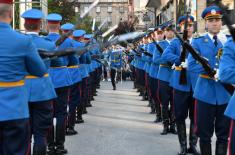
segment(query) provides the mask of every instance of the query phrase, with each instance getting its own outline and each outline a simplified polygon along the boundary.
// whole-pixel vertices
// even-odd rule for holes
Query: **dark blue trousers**
[[[53,126],[50,128],[48,137],[48,141],[49,147],[55,147],[53,146],[62,147],[64,146],[65,138],[65,134],[67,115],[67,108],[69,87],[62,87],[60,88],[56,88],[57,98],[55,99],[54,106],[54,116],[56,119],[56,133],[54,133],[54,129]]]
[[[80,103],[80,87],[79,89],[80,83],[76,83],[74,84],[70,87],[69,96],[69,110],[68,123],[68,127],[70,128],[74,128],[76,119],[76,109]]]
[[[30,130],[29,119],[17,119],[19,120],[4,121],[0,122],[0,155],[30,155]]]
[[[144,87],[145,85],[145,71],[141,69],[139,69],[139,77],[138,82],[140,86]]]
[[[39,151],[44,152],[46,151],[47,143],[47,137],[49,130],[49,129],[53,124],[53,110],[52,101],[42,101],[40,102],[31,102],[29,103],[30,117],[31,133],[33,136],[34,140],[34,144],[33,149]]]
[[[227,106],[227,104],[219,105],[215,105],[209,104],[199,100],[197,100],[195,104],[196,104],[195,111],[196,117],[195,122],[197,126],[197,132],[198,136],[200,139],[200,144],[210,144],[211,142],[211,137],[213,136],[214,130],[217,137],[217,143],[224,144],[228,142],[229,130],[229,125],[230,123],[229,118],[224,115],[224,112]]]
[[[230,137],[229,146],[229,155],[235,155],[235,120],[231,120],[230,132],[229,137]]]
[[[170,122],[171,119],[171,117],[173,122],[173,111],[172,94],[172,88],[170,87],[168,82],[163,81],[159,80],[159,97],[161,104],[162,109],[162,113],[163,123],[167,121]],[[170,115],[169,112],[168,108],[170,104]]]
[[[192,94],[192,92],[187,92],[174,89],[173,92],[173,100],[174,110],[175,118],[177,123],[184,123],[187,117],[189,116],[190,119],[193,124],[194,120],[194,100]]]

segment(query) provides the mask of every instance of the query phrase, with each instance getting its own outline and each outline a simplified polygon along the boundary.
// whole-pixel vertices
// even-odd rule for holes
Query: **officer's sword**
[[[56,42],[55,41],[56,46],[60,46],[64,41],[66,39],[70,36],[73,32],[81,23],[83,18],[87,15],[88,15],[88,14],[99,2],[99,0],[95,0],[83,14],[81,14],[77,21],[77,22],[72,30],[70,30],[66,33],[62,35],[61,36]]]

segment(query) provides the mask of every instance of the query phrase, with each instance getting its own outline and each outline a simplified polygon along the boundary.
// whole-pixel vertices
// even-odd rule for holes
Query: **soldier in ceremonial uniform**
[[[171,75],[172,71],[170,62],[164,61],[161,57],[162,53],[160,53],[158,47],[157,49],[158,56],[158,61],[159,69],[157,74],[158,84],[158,88],[159,98],[161,105],[160,110],[162,111],[163,127],[163,132],[160,134],[164,135],[168,133],[169,132],[176,134],[175,124],[174,113],[173,115],[172,95],[172,87],[170,87],[169,82]],[[171,34],[174,33],[170,30],[171,24],[172,23],[165,23],[162,27],[157,34],[158,34],[158,38],[159,38],[157,43],[163,51],[167,48],[174,36],[174,35]],[[163,34],[165,35],[166,39],[167,40],[163,40]],[[159,116],[157,116],[157,119],[159,119]],[[169,103],[170,105],[170,111],[169,108]]]
[[[29,114],[28,105],[27,90],[23,83],[25,83],[24,78],[28,73],[35,76],[42,77],[48,72],[45,65],[39,56],[30,36],[27,36],[14,31],[11,27],[10,24],[12,20],[12,0],[0,0],[0,48],[1,52],[0,57],[0,64],[1,68],[0,75],[0,155],[22,155],[29,154],[30,146],[30,137]]]
[[[153,100],[152,99],[154,98],[151,90],[153,90],[153,84],[151,87],[152,82],[152,78],[151,78],[150,74],[152,70],[151,71],[152,57],[149,55],[145,55],[147,54],[142,53],[142,58],[145,62],[144,68],[145,72],[145,87],[146,93],[148,96],[149,105],[151,109],[151,110],[150,114],[154,114],[156,110],[156,107]],[[154,50],[154,44],[152,39],[153,33],[151,32],[146,35],[147,39],[147,41],[145,45],[142,49],[142,52],[146,52],[152,54],[153,54]]]
[[[218,72],[217,73],[214,78],[210,78],[200,64],[198,64],[195,59],[194,62],[190,61],[194,64],[188,67],[200,72],[195,88],[194,93],[194,97],[196,100],[195,110],[196,114],[195,122],[196,124],[197,133],[200,139],[200,147],[202,155],[212,155],[211,142],[211,137],[213,136],[214,130],[217,138],[216,141],[216,155],[227,155],[227,149],[229,130],[229,120],[224,114],[228,102],[230,98],[230,94],[226,90],[221,83],[217,80],[218,76]],[[220,8],[216,6],[210,6],[205,9],[202,13],[202,18],[204,18],[206,23],[206,27],[208,32],[203,36],[194,39],[192,44],[196,51],[203,57],[208,60],[210,67],[218,71],[219,64],[220,60],[221,50],[223,46],[221,42],[217,36],[220,31],[222,24],[222,17]]]
[[[148,56],[150,60],[149,61],[148,81],[148,87],[149,91],[148,89],[149,94],[148,92],[149,98],[149,103],[151,110],[150,114],[155,114],[156,110],[156,99],[157,101],[156,92],[155,90],[157,90],[156,85],[156,83],[154,83],[154,76],[157,69],[157,67],[155,63],[153,61],[153,57]],[[149,53],[153,55],[156,49],[153,38],[155,38],[154,31],[149,33],[150,37],[148,46],[147,51]]]
[[[220,61],[219,72],[219,79],[223,82],[228,83],[235,84],[235,74],[234,70],[235,60],[235,44],[232,38],[230,38],[224,46],[223,53],[223,54]],[[229,145],[228,147],[229,151],[229,155],[234,155],[235,153],[235,96],[234,93],[230,100],[225,112],[225,115],[231,118],[231,122],[229,138]]]
[[[79,68],[81,73],[82,81],[80,85],[80,94],[81,96],[80,103],[77,108],[77,112],[76,123],[84,123],[84,121],[82,117],[82,115],[84,112],[85,111],[86,113],[86,105],[87,91],[86,87],[87,83],[87,79],[89,76],[85,62],[86,56],[81,56],[78,58],[79,64]],[[84,47],[85,45],[85,43],[81,41],[83,41],[83,36],[87,33],[83,30],[76,30],[73,32],[74,46],[76,48]]]
[[[167,108],[165,107],[163,105],[162,103],[172,102],[172,88],[169,84],[169,83],[171,76],[172,71],[171,66],[172,65],[168,63],[161,59],[162,52],[158,51],[162,49],[163,51],[167,48],[170,43],[170,42],[174,37],[174,35],[172,31],[171,32],[172,23],[170,22],[167,23],[163,24],[156,33],[157,37],[157,43],[159,46],[156,51],[158,59],[157,60],[159,67],[157,75],[156,75],[158,80],[157,83],[157,96],[159,101],[157,103],[157,113],[155,122],[161,122],[162,120],[162,112],[164,111],[166,116]],[[166,127],[165,129],[162,133],[162,134],[166,134],[168,131],[175,133],[175,129],[174,125],[175,121],[173,114],[173,107],[172,105],[170,109],[168,109],[168,110],[170,117],[168,120],[170,127],[170,129],[168,130]],[[164,40],[163,41],[164,35],[166,39]],[[165,109],[165,112],[162,108],[164,107]],[[168,104],[164,104],[165,106]],[[164,33],[161,32],[164,31]],[[159,58],[160,56],[160,60]]]
[[[45,155],[47,146],[47,138],[49,128],[52,126],[53,120],[53,114],[52,99],[56,98],[56,95],[53,84],[47,72],[42,78],[37,77],[32,75],[28,75],[24,78],[26,78],[26,86],[28,90],[30,117],[31,133],[33,134],[34,138],[33,155]],[[25,19],[25,23],[24,25],[26,30],[26,34],[31,36],[34,43],[38,49],[42,49],[50,51],[51,50],[55,50],[55,46],[53,42],[49,41],[44,38],[39,36],[38,34],[40,30],[41,20],[44,16],[41,10],[31,9],[24,12],[21,17]],[[48,70],[50,66],[50,60],[45,60],[44,62]]]
[[[173,88],[173,101],[174,111],[177,129],[178,136],[180,144],[180,150],[179,155],[186,155],[187,152],[192,153],[196,155],[199,154],[196,148],[197,142],[197,137],[194,131],[195,122],[194,121],[194,101],[192,95],[193,85],[190,78],[188,70],[186,65],[180,62],[180,59],[182,47],[180,42],[178,38],[171,40],[170,44],[165,50],[162,56],[162,60],[166,63],[170,63],[175,65],[175,67],[170,80],[170,84]],[[181,29],[181,32],[183,32],[185,27],[184,26],[186,21],[186,19],[188,23],[187,28],[187,38],[188,42],[192,42],[192,35],[194,30],[193,27],[194,18],[190,15],[187,19],[187,16],[182,16],[178,19],[178,23]],[[188,116],[189,115],[190,120],[190,124],[189,145],[190,147],[187,151],[187,144],[186,125],[185,121]],[[186,70],[186,76],[187,82],[183,84],[180,83],[180,76],[183,66]],[[187,60],[184,61],[187,62]]]
[[[61,57],[54,61],[54,59],[51,63],[51,67],[49,71],[53,83],[56,91],[57,97],[55,101],[54,108],[55,115],[56,121],[56,133],[54,133],[54,129],[52,127],[48,136],[48,144],[49,154],[57,153],[58,154],[62,154],[67,153],[67,151],[64,147],[65,138],[66,124],[67,114],[67,110],[69,87],[73,84],[72,81],[69,71],[67,67],[69,65],[69,61],[68,57]],[[60,29],[60,22],[62,19],[61,15],[54,13],[50,14],[46,17],[48,24],[49,33],[46,38],[54,42],[56,42],[60,37],[59,31]],[[72,40],[68,37],[61,45],[56,48],[61,49],[65,49],[73,47]]]
[[[92,81],[93,73],[92,75],[93,70],[93,66],[91,62],[91,52],[89,48],[89,51],[88,51],[80,57],[80,62],[84,64],[85,65],[88,72],[88,75],[85,88],[84,88],[86,91],[86,97],[84,101],[85,103],[85,107],[90,107],[92,106],[90,102],[92,98],[92,91],[91,93],[92,85]],[[84,46],[89,46],[87,45],[92,44],[91,41],[92,35],[86,34],[84,34],[82,42],[86,45]]]
[[[159,27],[155,28],[153,36],[154,40],[154,42],[152,42],[152,47],[154,47],[153,58],[152,62],[153,61],[150,71],[151,69],[150,74],[153,78],[152,81],[151,86],[153,86],[152,90],[152,94],[154,101],[154,102],[156,109],[156,118],[154,122],[157,123],[162,121],[162,111],[160,102],[159,97],[159,84],[157,76],[158,76],[159,63],[160,57],[161,53],[160,55],[158,48],[157,50],[157,44],[159,44],[164,38],[164,34],[162,28],[164,27],[160,26],[157,26]]]
[[[121,69],[122,63],[122,54],[120,50],[118,50],[116,46],[113,46],[113,48],[111,52],[110,51],[109,61],[110,59],[110,63],[111,73],[110,71],[112,86],[113,86],[113,90],[116,90],[116,83],[115,76],[116,78],[117,69]]]
[[[70,86],[69,93],[69,102],[68,100],[69,111],[67,127],[66,132],[67,135],[73,135],[77,134],[77,131],[74,129],[76,120],[76,110],[78,106],[80,103],[81,98],[80,93],[80,85],[82,80],[81,73],[81,72],[78,65],[79,63],[78,57],[75,55],[73,55],[68,57],[69,60],[68,69],[70,73],[73,84],[74,85]],[[74,25],[70,23],[66,23],[61,26],[62,33],[66,33],[74,28]],[[74,48],[78,48],[74,45],[73,46]],[[74,42],[73,44],[75,44]]]

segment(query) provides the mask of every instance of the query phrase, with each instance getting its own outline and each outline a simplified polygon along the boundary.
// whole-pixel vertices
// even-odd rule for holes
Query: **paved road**
[[[144,101],[140,101],[140,98],[134,89],[132,89],[132,82],[127,82],[119,83],[116,91],[111,90],[111,82],[101,82],[101,88],[98,92],[98,95],[92,103],[94,106],[88,109],[88,114],[84,116],[85,123],[75,127],[79,134],[71,137],[66,137],[66,147],[69,151],[69,155],[176,155],[179,148],[178,140],[176,135],[169,134],[165,136],[160,135],[162,128],[161,124],[157,124],[153,123],[155,116],[148,113],[150,110],[147,106],[148,103]]]

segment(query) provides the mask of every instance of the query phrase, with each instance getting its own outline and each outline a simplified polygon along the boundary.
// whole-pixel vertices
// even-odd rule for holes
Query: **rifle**
[[[216,71],[212,68],[211,67],[206,59],[199,55],[196,51],[188,42],[183,40],[181,36],[173,29],[172,29],[176,36],[180,41],[182,45],[183,46],[189,51],[193,58],[201,64],[203,68],[210,78],[214,78],[214,76],[216,73]],[[228,91],[230,95],[233,95],[233,93],[235,89],[233,85],[225,83],[220,82],[224,88]]]
[[[187,9],[187,5],[185,0],[185,5],[186,19],[184,24],[183,39],[185,41],[187,41],[188,35],[188,29],[187,31],[188,25],[188,21],[189,15],[191,11],[190,12],[190,8],[191,10],[190,5],[192,3],[188,2],[190,3]],[[180,72],[180,77],[179,84],[184,85],[182,84],[187,84],[187,73],[186,68],[182,67],[182,70]],[[184,63],[186,58],[187,52],[187,51],[184,45],[180,56],[180,60],[181,64],[183,61]]]
[[[55,59],[60,57],[73,55],[75,54],[79,56],[80,56],[86,53],[91,46],[90,41],[86,43],[84,47],[76,48],[78,49],[71,48],[59,50],[54,50],[50,51],[42,49],[38,49],[38,52],[41,58],[44,59]]]
[[[55,43],[55,44],[57,47],[61,45],[73,32],[77,27],[81,25],[82,19],[89,13],[91,9],[95,7],[99,2],[99,0],[97,0],[93,2],[89,7],[87,11],[86,11],[82,14],[81,15],[78,19],[77,22],[72,30],[70,30],[66,33],[62,35],[61,36]]]
[[[152,57],[154,56],[152,54],[148,52],[144,49],[141,47],[140,50],[143,51],[141,52],[147,56]]]

